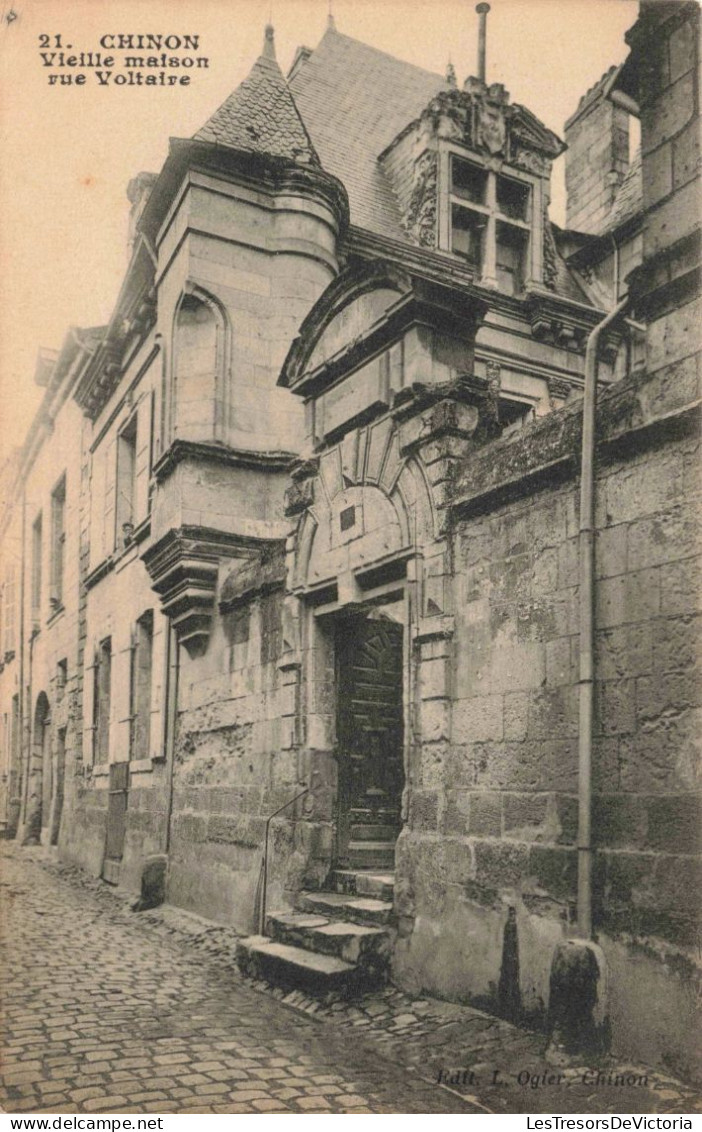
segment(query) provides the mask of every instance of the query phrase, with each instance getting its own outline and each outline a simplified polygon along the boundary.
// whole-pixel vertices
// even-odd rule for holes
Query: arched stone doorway
[[[28,770],[28,783],[24,845],[40,844],[43,825],[47,822],[50,809],[52,790],[52,774],[50,740],[50,705],[45,693],[41,692],[37,698],[34,712]]]

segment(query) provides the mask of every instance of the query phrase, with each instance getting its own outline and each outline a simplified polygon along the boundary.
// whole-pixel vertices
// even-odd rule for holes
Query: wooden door
[[[128,800],[129,778],[129,762],[110,763],[110,774],[105,853],[102,873],[103,879],[111,883],[117,883],[119,879],[119,870],[122,857],[126,830],[126,815]]]
[[[402,791],[404,783],[403,754],[403,704],[402,685],[403,627],[389,620],[359,618],[338,623],[336,637],[337,673],[337,725],[339,769],[338,828],[338,863],[359,867],[392,867],[395,841],[399,831]]]

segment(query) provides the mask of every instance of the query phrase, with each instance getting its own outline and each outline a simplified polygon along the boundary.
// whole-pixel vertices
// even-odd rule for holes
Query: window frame
[[[453,206],[485,217],[481,268],[475,282],[507,293],[499,284],[497,276],[497,223],[506,224],[527,233],[527,246],[522,287],[514,294],[519,295],[532,286],[541,284],[543,277],[543,237],[545,186],[543,178],[508,165],[500,158],[489,158],[449,143],[444,143],[439,149],[439,248],[470,264],[468,258],[453,250]],[[485,203],[475,202],[453,191],[452,165],[455,158],[486,172]],[[528,220],[520,220],[499,211],[497,201],[497,182],[498,176],[529,188]]]
[[[111,719],[112,687],[112,636],[108,635],[100,640],[95,649],[93,668],[93,710],[92,733],[92,766],[98,766],[109,764]]]
[[[44,548],[43,525],[43,512],[40,510],[33,521],[31,529],[31,564],[30,587],[30,616],[33,629],[38,627],[41,616],[43,580],[43,558]]]
[[[129,761],[145,760],[151,758],[151,716],[153,708],[153,694],[155,614],[153,609],[147,609],[136,621],[131,635],[129,681]],[[148,680],[141,677],[145,671],[148,675]]]
[[[132,537],[124,529],[126,525],[131,525],[132,533],[136,527],[138,435],[138,405],[117,432],[115,462],[115,530],[114,545],[118,551],[129,546]],[[127,453],[129,453],[130,473],[128,478],[129,496],[123,490],[124,469]],[[129,504],[127,517],[124,500]]]
[[[63,598],[65,575],[66,515],[66,473],[64,472],[55,485],[51,494],[51,535],[49,572],[50,576],[50,588],[49,599],[52,613],[62,609],[64,604]]]

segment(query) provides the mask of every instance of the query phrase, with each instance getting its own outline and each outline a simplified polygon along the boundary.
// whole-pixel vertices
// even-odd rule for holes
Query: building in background
[[[697,961],[695,664],[698,351],[697,4],[646,2],[630,35],[631,57],[587,92],[566,125],[567,229],[549,221],[550,169],[565,144],[479,68],[464,84],[402,62],[329,28],[316,49],[300,48],[286,79],[276,63],[272,28],[249,76],[191,139],[173,140],[163,170],[131,181],[130,264],[108,327],[71,331],[57,356],[41,355],[36,379],[47,388],[42,407],[14,466],[2,526],[2,765],[6,830],[24,843],[57,844],[60,856],[137,893],[145,875],[162,878],[166,900],[254,933],[241,947],[241,964],[272,977],[346,987],[391,973],[402,986],[479,1004],[519,1021],[554,1024],[554,957],[590,923],[610,992],[591,1008],[593,1034],[623,1052],[692,1074]],[[579,769],[581,604],[579,478],[587,347],[599,339],[591,798]],[[642,153],[629,161],[629,118],[641,114]],[[592,856],[591,890],[578,889],[578,855]],[[619,302],[620,317],[595,331]]]

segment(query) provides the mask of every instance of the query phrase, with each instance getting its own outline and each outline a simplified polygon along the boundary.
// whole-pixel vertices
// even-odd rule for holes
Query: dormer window
[[[527,182],[498,172],[451,153],[450,162],[451,251],[468,260],[482,283],[496,287],[510,295],[521,294],[529,277],[532,217],[532,186]]]

